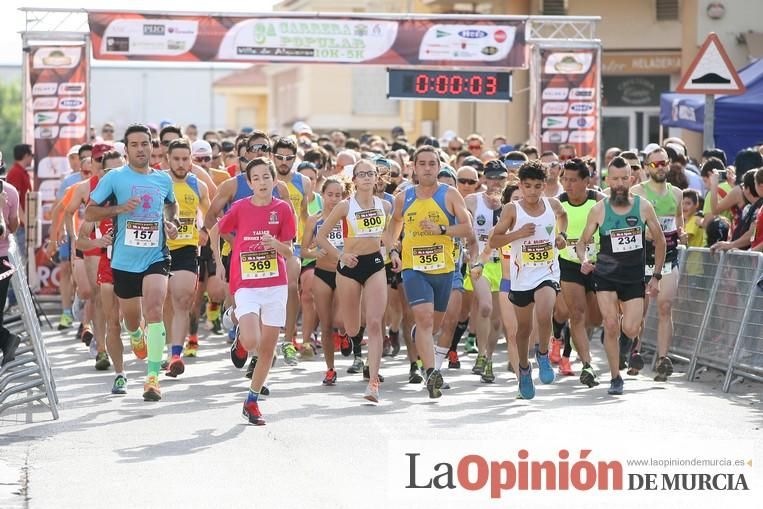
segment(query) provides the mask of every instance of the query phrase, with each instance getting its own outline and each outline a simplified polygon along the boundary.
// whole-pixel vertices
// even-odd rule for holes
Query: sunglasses
[[[459,184],[466,185],[474,185],[478,183],[478,180],[463,178],[458,178],[457,181]]]
[[[370,171],[359,171],[355,173],[355,177],[360,178],[372,177],[376,176],[377,172],[372,170],[368,170]]]
[[[668,167],[670,165],[670,161],[666,160],[661,160],[663,161],[655,161],[648,163],[647,167],[648,166],[653,169],[662,168]]]
[[[392,178],[396,178],[400,177],[400,173],[396,172],[389,173]]]
[[[114,130],[112,129],[103,129],[102,132],[105,133],[114,133]]]
[[[254,144],[247,147],[247,151],[251,152],[255,152],[259,151],[264,152],[269,152],[271,147],[267,144]]]
[[[278,160],[283,161],[291,161],[295,159],[297,155],[287,155],[275,154],[275,158]]]
[[[560,155],[559,158],[561,161],[565,161],[570,160],[574,158],[574,156],[570,155]]]
[[[194,157],[194,161],[201,162],[210,162],[212,159],[212,157],[208,156],[204,156],[200,157]]]
[[[483,147],[480,145],[470,145],[472,144],[468,145],[468,149],[471,150],[481,149]]]
[[[170,144],[173,140],[163,140],[159,143],[164,146],[169,146]]]

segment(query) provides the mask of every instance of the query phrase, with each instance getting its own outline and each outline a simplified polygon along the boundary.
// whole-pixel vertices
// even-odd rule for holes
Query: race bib
[[[576,245],[579,239],[568,239],[567,242],[567,248],[568,256],[573,259],[580,261],[577,255],[576,249]],[[589,260],[593,258],[596,254],[596,245],[592,243],[586,244],[586,255]]]
[[[413,269],[424,272],[443,269],[445,268],[444,245],[432,245],[434,246],[412,247],[413,265]]]
[[[550,242],[536,243],[538,244],[523,243],[521,247],[521,257],[523,266],[534,267],[540,267],[548,265],[553,260],[554,252],[554,248]]]
[[[384,230],[384,212],[377,209],[370,209],[355,212],[355,221],[358,229],[358,233],[362,235],[381,234]]]
[[[196,218],[179,218],[180,225],[177,227],[178,231],[177,240],[189,240],[193,238],[194,234],[194,230],[196,226]]]
[[[511,254],[511,249],[510,244],[508,244],[501,247],[501,254],[502,254],[504,258],[510,258]]]
[[[160,222],[155,222],[135,221],[129,220],[126,222],[125,245],[133,247],[146,248],[154,248],[159,247],[159,232]]]
[[[245,252],[240,253],[242,280],[254,280],[271,278],[279,276],[279,269],[277,261],[277,254],[275,250],[265,250],[267,251]]]
[[[658,216],[658,221],[663,232],[672,232],[676,231],[676,223],[675,216]]]
[[[337,223],[328,234],[327,238],[331,245],[338,249],[338,250],[342,250],[344,245],[344,241],[342,225],[341,223]]]
[[[478,234],[478,240],[479,252],[482,253],[487,246],[488,238],[488,234]],[[498,260],[498,250],[494,249],[490,251],[490,256],[491,260],[496,261]]]
[[[662,271],[663,272],[661,272],[663,276],[671,273],[672,271],[672,263],[668,263],[663,266]],[[646,265],[645,268],[645,276],[651,276],[654,274],[654,270],[655,266],[653,265]]]
[[[628,252],[638,250],[643,248],[642,231],[640,227],[634,227],[632,228],[614,229],[610,230],[611,243],[613,253],[617,253]]]

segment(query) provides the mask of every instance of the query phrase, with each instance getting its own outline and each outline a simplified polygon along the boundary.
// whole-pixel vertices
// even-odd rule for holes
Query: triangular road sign
[[[728,56],[721,42],[715,33],[710,33],[704,42],[693,61],[681,79],[676,91],[680,93],[713,94],[726,94],[730,95],[743,94],[746,89]]]

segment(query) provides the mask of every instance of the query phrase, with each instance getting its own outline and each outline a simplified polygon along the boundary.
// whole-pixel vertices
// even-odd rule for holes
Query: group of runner
[[[477,354],[472,369],[484,383],[495,383],[494,358],[499,339],[506,337],[509,366],[519,380],[518,398],[534,398],[533,356],[542,385],[575,373],[570,358],[573,347],[581,363],[580,382],[589,388],[600,384],[588,347],[593,330],[601,325],[610,375],[609,394],[623,394],[622,369],[635,376],[644,366],[638,339],[649,300],[656,300],[660,314],[655,380],[665,381],[673,369],[668,354],[672,329],[670,304],[677,288],[677,247],[683,236],[682,193],[665,182],[669,156],[660,146],[639,158],[613,157],[608,164],[604,192],[595,184],[590,162],[576,157],[573,148],[539,154],[535,148],[498,153],[443,150],[424,139],[415,150],[393,149],[378,136],[360,146],[355,140],[334,138],[323,147],[305,134],[278,138],[257,130],[236,138],[237,165],[215,169],[211,145],[202,139],[191,143],[177,126],[167,126],[158,133],[158,150],[147,125],[133,124],[126,129],[122,145],[83,145],[71,159],[78,170],[63,181],[53,214],[51,253],[57,249],[62,267],[62,330],[72,327],[76,313],[83,324],[78,336],[92,348],[98,370],[115,369],[112,394],[128,392],[121,335],[125,330],[136,358],[146,360],[145,401],[161,400],[160,373],[177,378],[186,370],[184,359],[199,353],[199,317],[205,313],[215,329],[229,328],[231,362],[252,379],[242,412],[250,424],[264,425],[258,398],[269,393],[266,381],[279,347],[287,366],[322,355],[327,368],[321,384],[329,387],[339,382],[335,351],[353,360],[346,372],[366,378],[365,400],[379,403],[382,359],[397,356],[405,343],[410,384],[424,384],[430,398],[439,398],[449,386],[442,374],[445,359],[449,368],[458,369],[465,354]],[[465,333],[464,354],[457,348]]]

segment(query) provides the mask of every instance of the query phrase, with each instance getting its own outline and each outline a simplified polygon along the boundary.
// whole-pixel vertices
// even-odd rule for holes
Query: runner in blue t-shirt
[[[91,194],[91,201],[84,214],[87,221],[97,221],[114,216],[114,239],[111,263],[113,272],[114,286],[134,353],[141,359],[148,357],[147,378],[144,388],[144,401],[157,401],[161,399],[158,376],[165,344],[166,333],[163,321],[163,307],[166,296],[170,263],[169,252],[166,245],[166,237],[173,239],[177,237],[178,211],[171,179],[167,173],[149,167],[149,156],[152,150],[150,129],[145,125],[135,124],[128,127],[125,133],[128,165],[111,171],[101,179]],[[141,330],[141,297],[145,313],[146,331]]]

